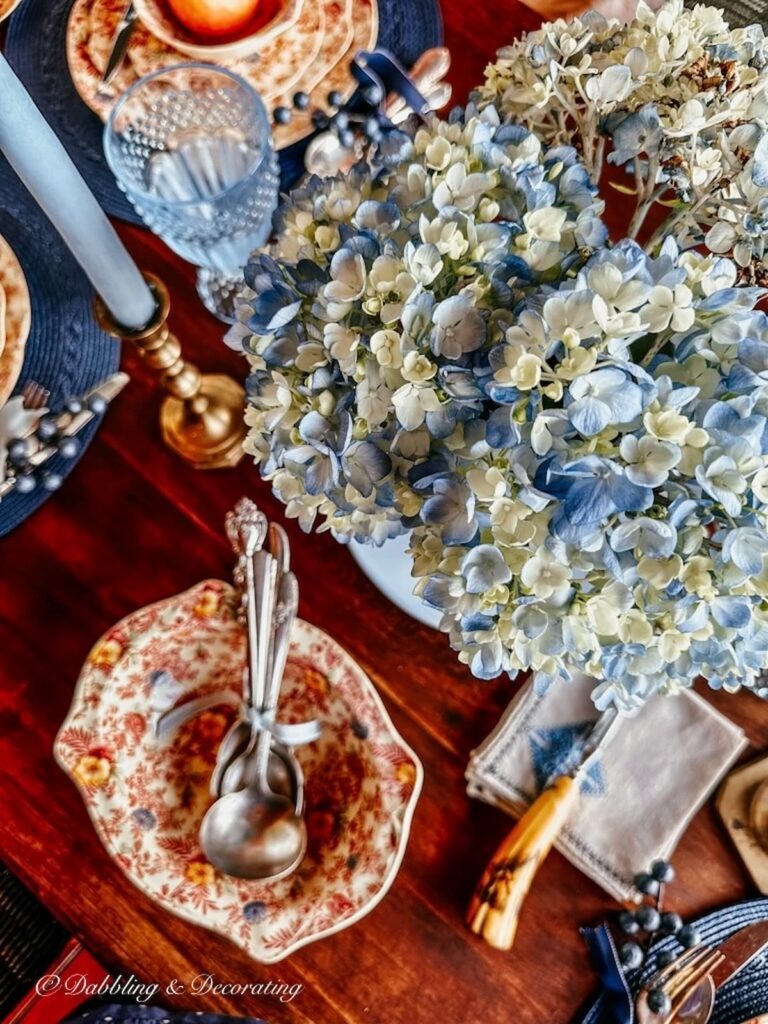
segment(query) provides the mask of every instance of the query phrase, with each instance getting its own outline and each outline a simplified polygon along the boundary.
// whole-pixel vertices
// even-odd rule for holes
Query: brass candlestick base
[[[170,307],[169,293],[163,282],[153,274],[145,273],[145,277],[157,298],[157,310],[153,320],[144,330],[130,330],[117,323],[99,297],[95,300],[95,315],[100,326],[111,335],[135,344],[144,362],[160,375],[161,384],[169,393],[162,403],[160,415],[161,432],[165,443],[188,463],[197,468],[223,468],[235,466],[244,455],[242,445],[246,432],[243,415],[245,391],[236,381],[225,375],[203,374],[192,364],[182,358],[180,340],[168,329],[167,320]]]

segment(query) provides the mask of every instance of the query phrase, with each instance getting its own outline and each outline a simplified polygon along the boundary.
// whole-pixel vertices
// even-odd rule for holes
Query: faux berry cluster
[[[101,415],[107,408],[107,400],[98,393],[84,399],[72,399],[66,402],[62,414],[48,414],[40,418],[32,435],[11,439],[7,446],[7,460],[15,482],[15,490],[22,494],[31,493],[39,486],[48,491],[59,490],[63,481],[62,474],[53,470],[39,470],[39,459],[33,459],[44,449],[47,458],[57,454],[67,460],[75,458],[78,454],[81,446],[78,438],[64,433],[64,424],[87,410],[94,415]]]
[[[618,916],[618,926],[624,934],[631,937],[620,946],[619,953],[622,965],[626,971],[635,971],[643,966],[654,939],[658,936],[674,936],[685,950],[700,944],[701,936],[693,925],[685,924],[678,913],[663,910],[665,888],[675,879],[675,870],[668,861],[659,860],[654,862],[649,871],[636,875],[634,881],[636,887],[648,900],[636,910],[624,910]],[[650,990],[648,997],[648,1006],[653,1012],[660,1014],[669,1012],[670,1004],[669,997],[662,988]],[[656,954],[655,960],[658,967],[663,968],[672,962],[677,954],[669,949]]]
[[[317,107],[311,113],[312,126],[318,131],[331,131],[336,135],[342,148],[353,150],[358,139],[372,143],[379,141],[384,130],[393,127],[380,108],[384,98],[383,89],[377,84],[371,84],[356,91],[353,100],[346,104],[341,93],[335,89],[327,94],[327,103],[331,113]],[[282,126],[291,123],[293,110],[287,106],[279,106],[274,109],[273,118],[276,125]],[[304,113],[309,110],[311,96],[300,90],[293,95],[293,108]]]

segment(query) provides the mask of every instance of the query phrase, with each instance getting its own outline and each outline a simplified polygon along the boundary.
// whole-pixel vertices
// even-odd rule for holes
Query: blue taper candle
[[[0,53],[0,150],[59,232],[117,322],[128,329],[139,330],[153,319],[156,302],[142,275],[60,141],[35,104],[5,58]]]

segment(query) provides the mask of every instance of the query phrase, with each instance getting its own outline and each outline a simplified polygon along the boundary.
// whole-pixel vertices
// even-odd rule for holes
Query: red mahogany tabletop
[[[122,361],[133,380],[107,414],[102,430],[61,491],[0,544],[0,859],[5,860],[106,967],[166,988],[173,978],[185,984],[203,972],[223,983],[280,981],[304,986],[289,1004],[258,996],[162,994],[162,1002],[192,1009],[256,1015],[278,1024],[429,1024],[437,1019],[458,1024],[566,1024],[588,997],[594,982],[578,927],[603,920],[612,900],[555,852],[544,865],[526,902],[515,948],[510,954],[495,952],[468,933],[462,919],[474,882],[509,824],[503,814],[466,798],[463,775],[469,751],[490,731],[515,689],[507,678],[486,684],[473,679],[450,650],[445,638],[410,620],[378,594],[344,550],[327,535],[307,536],[287,522],[301,588],[301,615],[333,635],[357,659],[375,682],[398,729],[424,762],[426,778],[402,869],[384,902],[359,923],[268,968],[254,963],[228,941],[167,914],[135,889],[106,855],[74,787],[53,761],[52,740],[69,706],[80,667],[94,641],[121,616],[209,577],[228,578],[232,557],[222,528],[225,513],[243,493],[252,496],[270,517],[282,518],[281,508],[248,460],[232,471],[202,472],[186,467],[162,446],[157,427],[158,391],[127,346]],[[688,916],[752,894],[750,882],[709,804],[695,818],[674,857],[679,879],[670,895],[670,907]],[[184,342],[186,354],[206,370],[225,370],[243,376],[244,362],[221,345],[222,326],[204,311],[194,291],[192,271],[144,229],[120,226],[121,235],[142,267],[163,276],[174,300],[170,324]],[[462,101],[498,47],[539,22],[537,16],[513,0],[442,0],[446,40],[453,54],[454,100]],[[715,699],[718,706],[743,726],[756,749],[768,748],[768,706],[747,694]]]

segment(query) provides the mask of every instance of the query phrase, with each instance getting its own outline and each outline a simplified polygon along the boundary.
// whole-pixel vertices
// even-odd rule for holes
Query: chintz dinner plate
[[[332,39],[327,40],[331,47],[325,46],[320,59],[312,66],[307,68],[300,84],[303,89],[311,94],[312,106],[331,114],[332,110],[326,97],[332,92],[339,92],[345,100],[351,96],[357,84],[351,73],[351,63],[358,51],[374,49],[378,38],[379,21],[377,0],[345,0],[343,5],[340,0],[326,0],[337,8],[337,14],[328,14],[328,22],[336,26]],[[294,111],[291,122],[287,125],[277,125],[273,127],[275,142],[278,149],[305,138],[312,132],[311,115],[310,111]],[[273,101],[275,105],[291,106],[292,98],[290,91],[285,91]],[[345,39],[346,43],[339,52],[338,47]]]
[[[96,830],[109,853],[135,885],[169,912],[228,937],[260,963],[275,963],[305,945],[351,925],[373,909],[391,886],[402,860],[423,774],[418,758],[398,735],[371,681],[351,657],[324,632],[299,619],[294,630],[278,716],[284,722],[322,721],[321,740],[295,750],[305,776],[308,854],[295,875],[273,882],[239,880],[219,874],[202,854],[198,837],[200,822],[209,805],[208,783],[220,741],[237,711],[226,703],[200,713],[163,744],[154,739],[154,710],[163,706],[163,687],[173,686],[175,702],[224,690],[238,692],[245,662],[245,635],[235,616],[235,593],[227,583],[206,580],[185,593],[136,612],[112,628],[92,649],[80,677],[72,706],[55,742],[56,760],[78,786]]]
[[[0,235],[0,314],[3,322],[0,326],[0,408],[12,393],[22,368],[25,348],[31,325],[31,300],[25,277],[19,261],[8,242]]]

